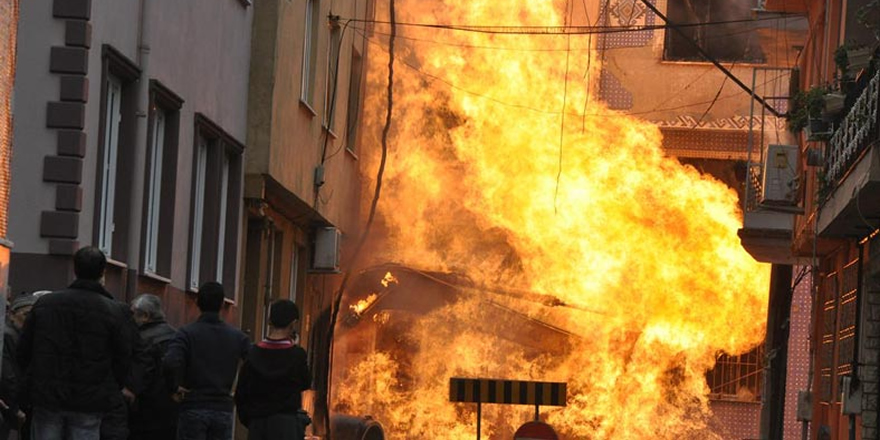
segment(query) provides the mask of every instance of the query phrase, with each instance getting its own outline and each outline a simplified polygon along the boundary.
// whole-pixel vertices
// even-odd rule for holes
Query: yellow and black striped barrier
[[[539,406],[567,406],[567,384],[558,382],[541,382],[497,379],[463,378],[450,378],[450,402],[477,403],[477,440],[481,437],[481,423],[482,403],[535,405],[535,421],[539,420]]]
[[[450,378],[450,402],[513,404],[537,405],[542,406],[566,406],[566,383],[556,382],[544,382],[492,379]]]

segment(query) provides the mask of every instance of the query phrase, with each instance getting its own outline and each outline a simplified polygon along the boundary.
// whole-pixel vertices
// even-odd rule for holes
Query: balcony
[[[828,193],[820,206],[817,226],[820,237],[864,237],[880,226],[880,203],[876,202],[880,196],[880,126],[878,110],[880,87],[880,72],[877,72],[867,83],[829,142],[826,157],[825,188],[820,188],[820,194]]]

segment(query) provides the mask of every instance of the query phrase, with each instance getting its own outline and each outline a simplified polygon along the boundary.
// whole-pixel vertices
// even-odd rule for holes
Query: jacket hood
[[[255,349],[251,351],[249,360],[254,370],[267,379],[276,379],[289,378],[297,366],[296,357],[290,355],[290,348],[285,349]]]

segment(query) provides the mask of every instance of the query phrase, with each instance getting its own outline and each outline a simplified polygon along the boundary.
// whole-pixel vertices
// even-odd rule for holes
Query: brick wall
[[[0,238],[6,239],[7,235],[7,216],[9,196],[11,151],[12,151],[12,96],[15,67],[15,54],[18,13],[18,0],[0,0]]]
[[[880,378],[878,372],[878,355],[880,355],[880,283],[877,278],[880,273],[880,240],[874,239],[869,244],[869,257],[866,265],[863,290],[865,297],[862,314],[862,332],[860,344],[862,365],[859,370],[863,393],[861,418],[862,438],[867,439],[880,439],[880,431],[878,431],[878,405]]]

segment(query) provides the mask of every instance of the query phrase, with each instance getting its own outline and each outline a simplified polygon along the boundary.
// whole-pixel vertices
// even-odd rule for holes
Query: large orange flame
[[[707,426],[709,413],[705,375],[720,350],[736,355],[763,341],[770,270],[752,259],[740,246],[736,233],[741,223],[736,194],[723,184],[663,154],[657,127],[607,109],[588,92],[598,63],[585,36],[507,35],[402,27],[397,41],[391,142],[380,207],[383,247],[373,252],[376,262],[390,261],[465,275],[480,285],[500,286],[556,297],[564,307],[552,307],[471,289],[468,298],[414,320],[407,336],[415,347],[405,365],[392,353],[377,351],[337,370],[333,400],[344,409],[374,416],[384,424],[391,439],[473,438],[476,424],[473,407],[447,402],[448,378],[458,376],[560,381],[569,383],[569,406],[560,409],[542,408],[542,417],[568,438],[601,439],[718,438]],[[559,25],[586,21],[590,11],[558,1],[397,0],[398,22],[485,25]],[[493,321],[487,298],[576,335],[565,355],[534,356],[512,341],[487,337],[486,324]],[[363,169],[369,176],[376,170],[386,95],[388,26],[376,25],[369,54],[369,84],[364,117]],[[486,405],[483,417],[483,436],[499,439],[530,418],[528,408]],[[378,4],[378,21],[387,20],[387,4]]]

